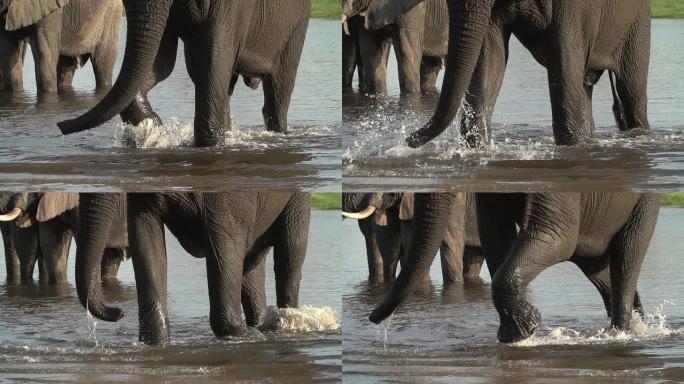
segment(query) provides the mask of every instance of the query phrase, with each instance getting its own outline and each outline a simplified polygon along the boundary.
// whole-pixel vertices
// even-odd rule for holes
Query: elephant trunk
[[[123,311],[118,308],[109,306],[103,302],[101,284],[101,264],[106,243],[110,233],[113,221],[116,217],[118,202],[111,199],[119,199],[119,194],[109,198],[106,194],[82,194],[80,198],[79,209],[80,220],[77,234],[76,271],[75,276],[78,296],[83,306],[87,308],[93,316],[106,321],[117,321],[123,318]]]
[[[476,66],[482,47],[489,21],[494,0],[461,0],[448,2],[449,14],[449,31],[448,54],[443,84],[436,111],[428,123],[420,129],[410,134],[406,141],[410,147],[417,148],[427,143],[439,135],[451,124],[459,109],[468,87]]]
[[[156,0],[152,1],[132,0],[126,0],[125,2],[128,22],[125,53],[120,73],[114,85],[107,95],[93,108],[75,119],[59,122],[58,126],[64,135],[79,132],[93,128],[106,122],[122,111],[132,102],[151,72],[161,41],[172,4],[172,0]]]
[[[453,195],[446,193],[435,193],[431,194],[415,194],[414,232],[411,249],[406,261],[402,266],[401,272],[395,281],[387,297],[370,315],[369,320],[377,324],[389,316],[411,295],[429,272],[430,267],[438,251],[446,232],[447,226],[454,200]]]

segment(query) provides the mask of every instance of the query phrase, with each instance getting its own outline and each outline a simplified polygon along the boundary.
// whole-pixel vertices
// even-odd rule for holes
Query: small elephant
[[[390,45],[394,46],[398,66],[400,90],[403,95],[436,92],[436,82],[443,59],[447,55],[448,32],[448,13],[446,0],[424,0],[420,2],[412,2],[389,0],[343,0],[343,21],[349,21],[347,28],[352,36],[356,36],[364,73],[361,91],[369,93],[378,93],[386,90],[386,74]],[[345,53],[343,47],[343,57],[349,53]],[[351,49],[351,45],[346,46]]]
[[[229,106],[230,94],[239,74],[246,78],[251,85],[256,78],[263,81],[264,105],[262,110],[267,130],[282,133],[287,132],[287,116],[310,14],[310,0],[274,1],[268,0],[125,0],[128,24],[126,50],[120,74],[110,92],[92,109],[81,116],[58,124],[64,135],[97,127],[120,113],[123,122],[136,125],[149,118],[161,125],[161,120],[149,103],[146,95],[155,85],[168,77],[174,68],[179,38],[184,42],[186,65],[195,88],[194,144],[199,147],[214,146],[224,142],[226,133],[231,127]]]
[[[369,267],[369,279],[373,282],[391,281],[395,279],[397,265],[400,260],[403,267],[406,262],[406,257],[410,252],[414,229],[414,193],[344,193],[343,198],[343,216],[358,220],[360,230],[364,236]],[[448,284],[459,282],[481,282],[479,276],[484,257],[481,249],[475,216],[474,197],[470,194],[456,194],[451,219],[440,247],[440,257],[442,269],[443,283]]]
[[[135,272],[139,311],[139,339],[146,344],[162,345],[169,343],[169,323],[167,311],[167,287],[165,227],[177,238],[183,248],[194,257],[206,259],[210,307],[210,324],[215,336],[239,336],[245,329],[241,314],[241,303],[244,308],[247,325],[254,326],[262,320],[265,304],[265,287],[264,261],[269,250],[273,248],[277,303],[278,307],[297,307],[302,268],[307,246],[311,203],[310,193],[248,193],[128,193],[128,232],[130,243],[129,250]],[[95,317],[108,321],[116,321],[124,317],[121,309],[103,303],[100,285],[92,282],[98,281],[104,234],[109,232],[115,220],[116,211],[127,197],[123,193],[81,194],[80,212],[81,218],[77,236],[76,287],[80,301]]]
[[[20,272],[21,282],[32,281],[35,264],[39,265],[39,279],[54,284],[62,284],[67,282],[67,263],[70,246],[78,225],[78,216],[79,195],[75,193],[46,192],[48,193],[0,193],[0,205],[6,213],[0,216],[6,260],[12,260],[12,264],[7,264],[8,278],[16,279],[17,265]],[[109,235],[106,248],[102,257],[101,268],[102,280],[115,279],[120,263],[126,259],[127,238],[124,208],[118,215],[117,224]]]
[[[27,43],[30,44],[35,63],[37,88],[39,92],[53,93],[60,89],[71,87],[75,70],[85,64],[88,59],[92,60],[97,89],[111,87],[113,71],[118,52],[120,25],[123,8],[121,0],[0,0],[0,89],[8,91],[23,91],[23,66]]]
[[[525,298],[525,289],[536,276],[547,268],[563,261],[571,261],[581,269],[598,290],[602,297],[613,327],[623,330],[629,329],[633,309],[642,310],[636,286],[642,263],[655,227],[660,206],[658,194],[622,193],[565,193],[491,194],[483,193],[476,196],[478,226],[482,245],[492,281],[493,302],[500,317],[498,339],[505,343],[520,341],[532,335],[539,325],[542,316]],[[378,323],[390,315],[413,291],[428,271],[447,225],[454,198],[451,193],[416,194],[416,229],[407,267],[402,270],[386,298],[370,315],[370,321]]]
[[[490,143],[491,116],[504,76],[508,54],[509,40],[513,34],[547,70],[555,142],[559,145],[573,145],[593,139],[592,90],[604,72],[608,70],[614,97],[613,111],[619,130],[649,129],[647,114],[647,82],[650,54],[650,0],[607,0],[599,3],[589,0],[566,1],[464,0],[448,2],[451,26],[445,76],[437,108],[429,122],[406,139],[409,146],[418,148],[442,133],[453,121],[464,99],[473,110],[474,119],[467,123],[465,117],[461,122],[461,132],[468,143],[474,146]],[[395,0],[403,5],[417,4],[422,0]],[[386,12],[392,12],[396,6],[387,2]]]

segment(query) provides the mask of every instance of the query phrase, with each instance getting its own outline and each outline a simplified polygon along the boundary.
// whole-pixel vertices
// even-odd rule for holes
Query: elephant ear
[[[373,30],[381,28],[389,24],[395,23],[399,17],[417,5],[426,0],[372,0],[365,13],[365,28],[369,30]]]
[[[79,201],[79,196],[77,193],[47,192],[41,198],[38,205],[36,216],[37,221],[44,222],[52,219],[68,211],[78,207]]]
[[[5,29],[8,31],[12,31],[26,27],[35,24],[45,17],[59,9],[64,7],[70,0],[10,0],[7,13]]]
[[[412,220],[414,215],[414,197],[413,193],[404,193],[401,202],[400,201],[399,218],[401,220]]]

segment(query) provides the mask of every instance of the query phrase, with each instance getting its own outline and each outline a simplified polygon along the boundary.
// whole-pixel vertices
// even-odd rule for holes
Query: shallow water
[[[102,381],[187,382],[192,379],[208,382],[245,381],[302,383],[317,380],[339,383],[341,372],[341,332],[339,320],[341,309],[341,283],[337,271],[341,244],[334,235],[339,232],[339,213],[332,211],[313,211],[309,245],[300,291],[300,310],[269,317],[272,331],[262,333],[253,330],[249,336],[224,340],[215,339],[209,325],[209,308],[204,260],[196,259],[185,253],[172,235],[167,232],[168,272],[168,301],[172,343],[164,348],[143,346],[138,343],[137,299],[131,262],[122,263],[117,283],[105,288],[105,298],[125,310],[125,319],[116,323],[97,321],[94,328],[77,298],[73,277],[74,249],[69,258],[69,285],[57,287],[35,285],[14,287],[0,284],[0,377],[10,381]],[[267,292],[269,306],[275,303],[272,258],[268,257]],[[4,257],[0,269],[4,275]]]
[[[25,92],[21,94],[0,94],[0,177],[3,181],[3,188],[20,190],[28,184],[53,190],[165,190],[270,189],[335,190],[340,181],[340,146],[341,104],[340,33],[339,22],[311,19],[289,112],[290,133],[286,135],[265,133],[261,111],[263,100],[262,90],[252,91],[239,80],[231,100],[231,114],[240,127],[240,133],[230,135],[221,148],[207,149],[192,148],[192,123],[194,115],[194,87],[187,74],[181,43],[173,75],[150,91],[150,102],[164,121],[164,126],[148,130],[133,130],[123,126],[118,116],[100,127],[84,133],[62,136],[55,123],[73,117],[89,108],[101,96],[94,93],[94,78],[90,63],[76,73],[73,92],[56,96],[36,96],[32,57],[27,53],[24,71]],[[121,46],[115,77],[122,59],[125,40],[125,19],[121,33]]]
[[[493,115],[493,144],[484,149],[467,149],[462,143],[455,127],[451,127],[431,143],[420,149],[411,149],[403,142],[406,136],[423,125],[429,119],[436,104],[436,97],[424,96],[412,109],[400,102],[395,60],[390,60],[387,96],[368,100],[353,94],[343,96],[343,164],[344,188],[348,190],[393,189],[438,190],[454,188],[476,191],[590,190],[675,190],[684,187],[684,74],[679,63],[684,62],[684,20],[653,20],[649,88],[649,118],[652,129],[647,135],[632,137],[619,133],[612,114],[612,98],[608,77],[604,76],[594,89],[593,106],[597,140],[591,144],[575,147],[554,146],[546,72],[515,39],[511,40],[509,61],[503,85]]]
[[[388,289],[385,285],[372,286],[367,283],[364,241],[355,222],[343,222],[344,247],[341,251],[344,263],[343,300],[343,376],[345,382],[362,383],[384,382],[403,383],[463,383],[635,383],[680,382],[684,380],[684,281],[680,278],[684,272],[684,245],[679,241],[684,220],[684,209],[664,209],[660,211],[659,221],[643,266],[638,287],[648,317],[630,332],[617,334],[605,330],[610,326],[601,298],[594,288],[575,266],[569,263],[559,264],[545,271],[530,286],[527,297],[542,313],[542,325],[536,336],[516,345],[501,345],[497,340],[498,316],[491,301],[490,280],[485,266],[482,273],[483,285],[443,288],[438,262],[432,267],[430,284],[395,312],[388,327],[386,322],[378,327],[366,320],[374,306],[381,301]]]

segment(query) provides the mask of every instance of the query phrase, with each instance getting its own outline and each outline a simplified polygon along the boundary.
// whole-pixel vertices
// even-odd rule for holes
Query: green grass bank
[[[684,0],[651,0],[652,16],[655,18],[684,18]]]
[[[340,193],[312,193],[312,205],[314,209],[325,210],[341,210],[342,194]]]
[[[674,193],[667,193],[663,194],[662,201],[662,206],[684,208],[684,192],[676,192]]]
[[[311,18],[340,19],[341,9],[341,5],[339,0],[311,0]]]

